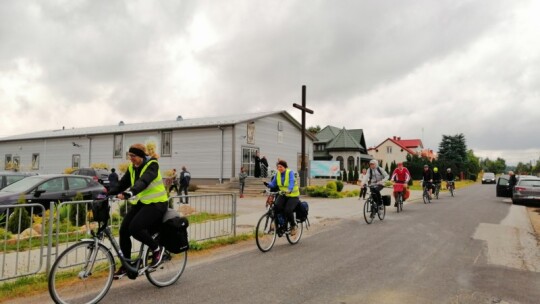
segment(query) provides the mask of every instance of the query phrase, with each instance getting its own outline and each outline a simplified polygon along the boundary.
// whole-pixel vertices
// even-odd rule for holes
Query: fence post
[[[55,204],[52,200],[50,203],[49,213],[50,212],[49,216],[48,231],[48,243],[47,247],[46,266],[46,271],[47,275],[49,274],[51,267],[52,247],[52,243],[53,225],[55,210]]]
[[[232,204],[233,202],[232,211],[233,211],[232,216],[233,235],[233,237],[236,237],[236,201],[237,197],[236,193],[233,193],[233,199]]]

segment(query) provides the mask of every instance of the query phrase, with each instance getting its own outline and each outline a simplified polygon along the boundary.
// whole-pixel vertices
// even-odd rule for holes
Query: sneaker
[[[127,271],[122,265],[114,274],[113,278],[116,280],[117,280],[123,277],[127,274]]]
[[[290,233],[290,236],[295,236],[297,232],[297,227],[296,225],[294,226],[290,229],[289,235]]]
[[[152,254],[152,262],[150,265],[150,267],[154,268],[158,266],[161,263],[163,254],[164,252],[164,247],[159,246],[158,249],[154,250]]]

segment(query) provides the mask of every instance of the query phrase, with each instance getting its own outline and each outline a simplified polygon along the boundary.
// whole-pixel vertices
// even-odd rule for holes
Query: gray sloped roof
[[[351,133],[344,128],[343,128],[337,136],[328,144],[326,148],[329,150],[336,149],[350,149],[357,150],[362,149],[362,147],[358,142],[351,134]]]
[[[21,140],[67,137],[93,135],[109,134],[114,133],[123,133],[170,129],[179,129],[198,128],[216,126],[232,125],[258,119],[277,114],[282,114],[301,130],[301,125],[289,114],[285,111],[274,111],[272,112],[249,113],[241,114],[237,114],[225,116],[211,117],[163,121],[152,122],[130,123],[104,126],[51,130],[41,131],[0,138],[0,142]]]
[[[362,148],[366,149],[365,141],[364,138],[363,129],[350,129],[352,130],[347,130],[355,140],[359,143]]]
[[[339,133],[340,129],[336,127],[328,125],[316,134],[317,142],[329,142],[335,138]]]

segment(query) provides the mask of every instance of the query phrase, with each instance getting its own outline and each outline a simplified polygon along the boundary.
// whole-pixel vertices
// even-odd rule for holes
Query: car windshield
[[[17,182],[7,186],[4,188],[0,190],[0,192],[4,192],[15,193],[24,192],[30,189],[39,183],[46,179],[46,177],[42,176],[32,176],[23,179]]]
[[[484,178],[492,178],[490,179],[494,178],[495,174],[494,176],[494,173],[484,173]]]

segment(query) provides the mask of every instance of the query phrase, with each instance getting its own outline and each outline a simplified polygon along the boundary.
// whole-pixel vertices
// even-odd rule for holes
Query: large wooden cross
[[[314,111],[306,107],[306,87],[304,84],[302,87],[302,105],[299,105],[293,102],[293,107],[301,110],[302,112],[301,124],[302,126],[301,149],[301,168],[299,173],[300,177],[300,187],[306,187],[307,175],[305,161],[305,142],[306,126],[305,122],[306,118],[306,112],[312,114],[314,113]]]

